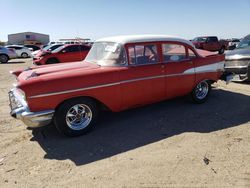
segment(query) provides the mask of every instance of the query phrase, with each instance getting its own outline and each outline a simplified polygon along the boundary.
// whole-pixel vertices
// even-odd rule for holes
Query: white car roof
[[[95,41],[98,42],[114,42],[122,44],[130,43],[145,42],[151,42],[162,41],[179,42],[185,43],[189,45],[194,47],[194,45],[190,41],[177,37],[166,35],[124,35],[122,36],[117,36],[102,38]]]

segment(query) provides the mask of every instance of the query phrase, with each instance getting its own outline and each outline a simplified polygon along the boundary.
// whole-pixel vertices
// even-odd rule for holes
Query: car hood
[[[242,49],[235,49],[231,51],[227,51],[226,54],[226,60],[235,59],[246,59],[244,58],[250,59],[250,48],[244,48]]]
[[[24,80],[28,80],[34,78],[43,78],[49,76],[55,76],[68,74],[72,74],[76,72],[83,71],[85,71],[99,68],[100,66],[95,64],[81,61],[79,62],[70,63],[66,63],[51,65],[39,66],[35,67],[31,67],[28,69],[22,72],[18,77],[18,79],[19,81]]]

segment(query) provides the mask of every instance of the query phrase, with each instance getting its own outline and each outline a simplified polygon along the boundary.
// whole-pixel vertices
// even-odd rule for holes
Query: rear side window
[[[139,45],[131,46],[128,48],[128,52],[129,60],[130,64],[137,64],[137,65],[157,63],[158,61],[158,57],[157,48],[156,44],[148,44],[144,45]]]
[[[81,51],[89,51],[90,49],[90,47],[88,46],[81,45],[80,48]]]
[[[17,50],[21,50],[23,48],[21,47],[16,46],[12,46],[7,48],[11,48]]]
[[[187,58],[186,49],[184,45],[174,44],[162,44],[162,46],[163,58],[164,62],[169,62],[167,61],[173,62],[177,62],[183,60]]]

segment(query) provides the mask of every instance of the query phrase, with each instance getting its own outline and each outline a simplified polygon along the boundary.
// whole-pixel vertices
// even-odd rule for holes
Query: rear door
[[[188,54],[188,50],[186,46],[184,44],[180,43],[174,43],[170,42],[172,43],[163,43],[162,46],[163,61],[165,65],[165,76],[166,90],[167,98],[171,98],[179,96],[182,96],[191,92],[194,86],[195,80],[195,75],[194,64],[191,58],[189,58]]]
[[[122,101],[122,105],[124,109],[138,106],[153,102],[163,100],[166,96],[165,92],[164,69],[164,64],[160,62],[160,57],[159,44],[155,43],[143,43],[139,44],[131,44],[127,46],[127,50],[128,58],[129,65],[120,72],[119,74],[122,81],[121,86]]]

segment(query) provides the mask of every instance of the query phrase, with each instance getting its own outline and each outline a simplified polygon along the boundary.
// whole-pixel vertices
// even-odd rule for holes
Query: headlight
[[[24,101],[26,101],[26,96],[24,91],[19,88],[16,88],[16,90],[17,94],[21,96]]]

